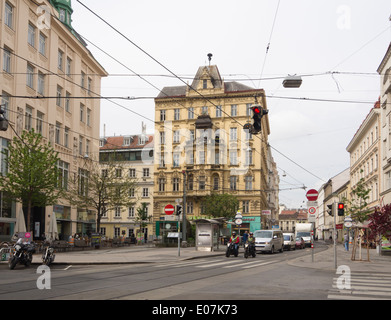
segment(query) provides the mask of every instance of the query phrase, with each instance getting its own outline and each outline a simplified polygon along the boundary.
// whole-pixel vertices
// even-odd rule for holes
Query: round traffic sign
[[[308,212],[312,215],[316,214],[316,208],[314,207],[310,207],[308,210]]]
[[[312,189],[307,192],[306,196],[309,202],[310,201],[316,201],[318,198],[318,191],[314,189]]]
[[[175,210],[173,205],[169,204],[167,206],[166,204],[164,211],[166,215],[173,215]]]

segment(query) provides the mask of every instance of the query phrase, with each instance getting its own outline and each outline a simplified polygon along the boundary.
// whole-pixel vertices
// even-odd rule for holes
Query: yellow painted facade
[[[262,132],[253,136],[243,129],[244,124],[253,122],[251,106],[259,103],[263,109],[267,109],[264,89],[252,88],[237,82],[224,82],[216,66],[200,67],[191,86],[169,87],[164,88],[155,100],[155,176],[154,211],[155,235],[160,236],[169,231],[176,231],[178,217],[165,215],[164,209],[167,204],[175,205],[182,201],[184,193],[184,180],[186,176],[186,215],[188,220],[211,215],[205,211],[202,201],[204,197],[213,193],[227,193],[235,195],[239,201],[243,220],[242,231],[261,228],[261,218],[262,210],[268,210],[268,191],[269,172],[275,172],[275,165],[268,156],[268,138],[270,131],[268,116],[262,117]],[[270,220],[270,216],[262,216],[262,228]]]

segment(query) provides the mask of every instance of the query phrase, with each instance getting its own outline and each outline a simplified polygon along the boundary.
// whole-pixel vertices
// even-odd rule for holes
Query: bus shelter
[[[196,224],[196,240],[195,242],[197,251],[213,251],[219,249],[219,241],[220,231],[226,219],[222,219],[216,218],[218,219],[200,219],[192,221]]]

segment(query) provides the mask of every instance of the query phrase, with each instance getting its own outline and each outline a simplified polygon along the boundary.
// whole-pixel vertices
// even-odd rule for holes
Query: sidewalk
[[[91,250],[70,252],[62,252],[56,253],[54,264],[69,264],[73,265],[80,264],[133,264],[180,261],[183,260],[195,259],[204,257],[221,256],[225,254],[225,246],[221,247],[218,251],[209,252],[201,251],[196,251],[195,247],[184,248],[180,248],[180,252],[177,247],[160,248],[151,247],[144,245],[136,246],[113,248]],[[41,255],[35,255],[33,258],[33,263],[42,264]]]
[[[337,268],[344,265],[349,267],[352,272],[366,272],[370,273],[381,272],[391,272],[391,255],[385,255],[379,256],[375,249],[369,249],[369,261],[367,261],[367,249],[362,248],[362,261],[358,261],[359,257],[359,249],[356,253],[356,261],[351,261],[352,253],[351,247],[347,252],[342,244],[337,244]],[[290,265],[299,267],[320,269],[325,270],[336,271],[334,256],[334,246],[330,244],[327,250],[314,254],[314,262],[312,262],[312,257],[311,250],[307,256],[294,259],[288,262]]]

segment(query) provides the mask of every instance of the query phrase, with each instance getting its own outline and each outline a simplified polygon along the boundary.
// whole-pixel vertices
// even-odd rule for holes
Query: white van
[[[283,233],[284,241],[284,249],[288,249],[290,251],[291,249],[295,250],[296,240],[295,242],[295,237],[294,233]]]
[[[258,230],[254,232],[255,244],[256,251],[260,251],[262,252],[267,251],[271,253],[273,253],[278,250],[278,251],[283,252],[284,246],[283,235],[281,231],[279,230]]]

